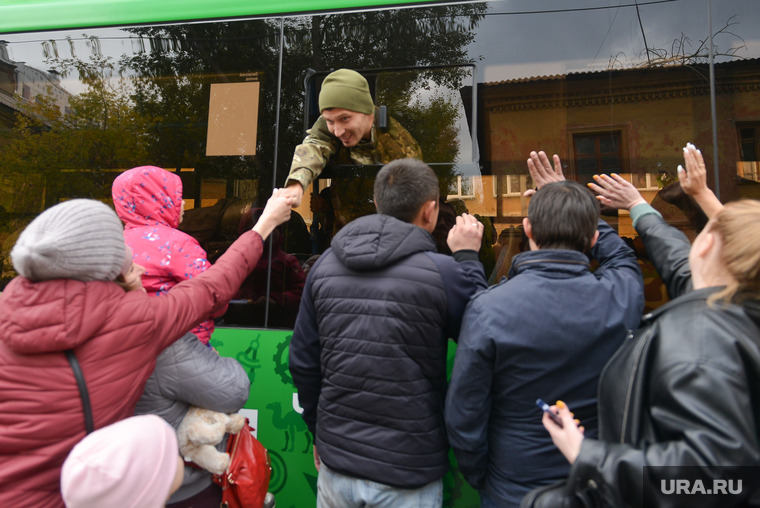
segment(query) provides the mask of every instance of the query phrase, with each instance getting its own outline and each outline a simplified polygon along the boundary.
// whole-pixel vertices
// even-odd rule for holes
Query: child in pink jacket
[[[112,196],[117,214],[125,224],[124,236],[126,244],[132,249],[134,261],[145,268],[146,272],[142,277],[143,286],[150,295],[160,296],[181,281],[192,278],[208,269],[210,265],[206,253],[194,238],[176,229],[182,221],[185,203],[182,199],[182,182],[178,175],[154,166],[142,166],[128,170],[115,179],[112,188]],[[206,346],[215,327],[211,317],[192,330]],[[225,306],[217,315],[224,314]]]

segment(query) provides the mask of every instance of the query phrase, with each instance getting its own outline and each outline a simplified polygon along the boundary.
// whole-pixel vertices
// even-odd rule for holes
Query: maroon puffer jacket
[[[84,282],[62,279],[34,283],[22,277],[14,278],[0,296],[0,506],[64,508],[59,482],[61,466],[73,446],[85,436],[84,415],[76,381],[63,351],[72,347],[80,362],[89,390],[95,429],[101,428],[132,415],[146,381],[153,371],[157,355],[170,344],[227,303],[256,264],[262,252],[262,238],[255,232],[248,232],[237,240],[211,269],[196,277],[180,283],[160,298],[153,298],[141,291],[126,292],[113,282]]]

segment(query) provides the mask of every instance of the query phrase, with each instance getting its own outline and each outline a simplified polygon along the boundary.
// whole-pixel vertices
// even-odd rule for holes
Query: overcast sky
[[[638,61],[644,45],[641,28],[635,7],[624,7],[635,4],[634,0],[502,0],[489,3],[489,12],[478,28],[476,42],[470,46],[470,55],[474,58],[484,56],[481,80],[492,81],[606,68],[613,54],[624,62]],[[641,20],[649,47],[671,49],[672,42],[685,34],[692,42],[692,49],[696,50],[700,40],[708,37],[707,0],[682,0],[653,4],[651,0],[638,0]],[[760,2],[745,0],[713,0],[713,32],[725,26],[731,16],[737,15],[731,31],[743,38],[748,48],[738,53],[745,57],[760,57]],[[721,51],[743,43],[733,35],[719,35],[714,42]],[[596,10],[573,10],[596,7]]]
[[[608,66],[612,54],[624,63],[638,62],[644,47],[642,33],[633,0],[500,0],[489,3],[489,12],[476,30],[476,40],[468,49],[473,60],[481,56],[479,81],[491,82],[509,79],[603,69]],[[102,52],[117,59],[121,55],[139,51],[139,43],[119,29],[109,28],[0,36],[9,42],[9,58],[44,70],[49,68],[44,61],[43,42],[52,39],[57,40],[58,53],[63,59],[72,55],[66,35],[74,38],[75,54],[85,58],[93,49],[85,35],[98,35]],[[683,33],[691,39],[694,50],[708,34],[707,15],[708,0],[658,0],[637,0],[648,47],[671,49],[671,43]],[[718,31],[734,15],[736,24],[730,29],[743,39],[748,48],[738,54],[748,58],[760,57],[760,0],[713,0],[713,30]],[[743,43],[734,35],[721,35],[714,40],[720,50]],[[68,79],[62,85],[73,93],[81,92],[81,85]]]

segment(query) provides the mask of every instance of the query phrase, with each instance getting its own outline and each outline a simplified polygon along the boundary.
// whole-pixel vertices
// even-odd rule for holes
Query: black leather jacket
[[[719,471],[713,466],[760,466],[758,427],[760,420],[760,335],[757,300],[736,304],[707,304],[706,299],[721,288],[709,288],[693,291],[688,263],[689,243],[684,235],[669,226],[658,215],[645,215],[638,220],[637,229],[673,300],[643,317],[641,329],[631,334],[602,372],[599,388],[599,440],[585,439],[570,473],[569,486],[596,489],[607,505],[619,507],[664,506],[760,506],[757,497],[748,499],[752,492],[748,487],[741,496],[694,496],[684,505],[683,497],[663,495],[660,479],[644,466],[675,466],[683,469],[683,478],[689,478],[687,466],[697,466],[708,476]]]

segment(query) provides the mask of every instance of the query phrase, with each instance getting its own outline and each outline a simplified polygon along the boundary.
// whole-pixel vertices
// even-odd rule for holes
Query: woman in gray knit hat
[[[72,350],[79,362],[87,388],[95,430],[131,416],[160,352],[230,300],[261,256],[263,241],[277,225],[289,219],[291,200],[275,190],[254,230],[244,233],[207,272],[177,285],[161,298],[150,298],[144,291],[124,291],[140,288],[142,268],[132,262],[132,256],[123,239],[122,225],[112,208],[93,200],[70,200],[46,210],[23,231],[11,253],[13,266],[20,275],[11,281],[0,296],[0,429],[0,472],[0,506],[65,507],[60,492],[60,467],[73,446],[86,435],[83,405],[74,372],[64,353]]]

